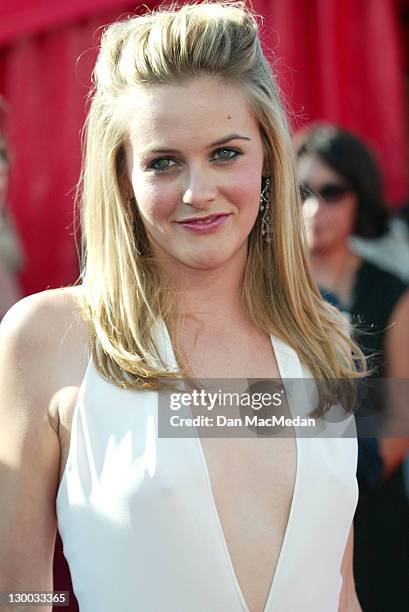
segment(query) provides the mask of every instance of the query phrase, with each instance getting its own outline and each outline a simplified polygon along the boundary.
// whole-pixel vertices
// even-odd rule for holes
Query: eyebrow
[[[212,148],[216,146],[225,144],[233,140],[244,140],[251,141],[251,138],[235,133],[226,136],[210,144],[207,148]],[[155,148],[157,147],[147,150],[145,154],[156,153],[181,153],[177,149],[167,148]]]

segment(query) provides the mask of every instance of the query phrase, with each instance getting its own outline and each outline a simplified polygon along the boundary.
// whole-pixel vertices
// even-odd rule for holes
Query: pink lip
[[[187,220],[177,221],[177,223],[192,232],[199,234],[205,234],[209,233],[213,231],[222,225],[227,221],[231,214],[225,213],[215,214],[206,216],[208,217],[185,219]]]

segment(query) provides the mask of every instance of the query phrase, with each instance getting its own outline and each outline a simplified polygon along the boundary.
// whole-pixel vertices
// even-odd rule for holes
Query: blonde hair
[[[86,125],[86,145],[81,183],[82,200],[84,309],[92,331],[92,353],[100,374],[117,384],[135,388],[155,388],[159,377],[174,376],[160,360],[152,332],[159,319],[167,321],[173,307],[172,293],[162,278],[161,271],[149,253],[147,238],[135,204],[128,200],[122,183],[125,161],[124,145],[127,135],[127,124],[123,101],[132,86],[182,83],[199,76],[209,75],[240,87],[245,93],[259,126],[267,153],[264,172],[271,176],[272,239],[270,243],[262,239],[260,217],[250,233],[247,264],[242,293],[244,307],[249,317],[259,329],[276,335],[293,347],[317,380],[343,379],[361,376],[364,370],[364,356],[351,340],[342,315],[322,299],[309,273],[306,247],[291,139],[286,117],[272,70],[261,49],[256,16],[241,1],[166,7],[110,25],[104,32],[94,74],[95,86]],[[353,360],[360,363],[359,373]]]

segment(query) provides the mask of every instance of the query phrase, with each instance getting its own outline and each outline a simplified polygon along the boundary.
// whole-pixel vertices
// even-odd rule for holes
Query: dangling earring
[[[261,233],[263,237],[266,242],[270,242],[272,237],[271,218],[271,204],[270,200],[271,196],[271,178],[269,177],[263,178],[262,189],[260,196],[260,204],[261,220],[262,226]]]

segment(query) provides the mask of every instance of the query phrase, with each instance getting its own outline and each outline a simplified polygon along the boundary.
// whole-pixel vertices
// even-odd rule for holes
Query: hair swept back
[[[165,7],[112,24],[104,31],[94,74],[94,89],[85,128],[86,144],[79,192],[82,202],[84,310],[92,332],[92,354],[97,367],[102,375],[116,384],[132,388],[156,389],[158,377],[175,377],[161,361],[155,343],[153,330],[160,319],[167,321],[174,305],[172,294],[149,252],[146,235],[135,205],[130,203],[121,184],[121,176],[124,171],[124,143],[127,125],[122,103],[129,89],[136,84],[152,85],[181,83],[198,76],[210,75],[240,87],[245,93],[260,127],[267,154],[265,174],[272,177],[272,240],[270,244],[261,239],[261,223],[258,219],[249,237],[249,248],[242,297],[248,315],[260,329],[278,336],[294,348],[316,379],[354,378],[364,371],[363,355],[351,340],[342,315],[323,300],[309,274],[291,138],[273,72],[261,49],[256,15],[241,2],[218,2]],[[362,363],[358,374],[353,357]],[[178,334],[171,330],[174,341]]]

